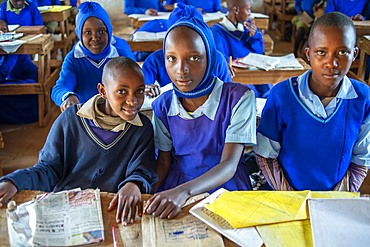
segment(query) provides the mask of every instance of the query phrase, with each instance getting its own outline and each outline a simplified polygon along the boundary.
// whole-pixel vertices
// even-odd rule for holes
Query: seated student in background
[[[38,119],[38,99],[37,95],[4,95],[0,97],[0,123],[16,124],[36,122]],[[38,68],[33,63],[28,55],[7,54],[9,55],[0,55],[0,84],[11,84],[32,83],[36,83],[38,79]],[[0,30],[3,32],[8,32],[8,26],[6,22],[0,19]]]
[[[365,7],[368,2],[368,0],[327,0],[325,11],[325,13],[328,13],[336,11],[344,14],[354,20],[362,20],[369,19],[370,17],[370,16],[364,16],[363,13],[364,9],[365,11]]]
[[[172,82],[166,70],[165,61],[165,55],[163,49],[154,52],[147,57],[144,62],[142,67],[145,77],[145,81],[146,85],[152,85],[157,81],[161,87],[162,87]],[[212,71],[219,79],[223,81],[228,82],[232,81],[231,74],[227,62],[219,51],[217,51],[216,56],[215,66]],[[182,18],[186,12],[182,11],[173,11],[170,15],[168,22],[168,26],[172,26],[175,22]],[[185,5],[181,3],[177,6],[181,9],[185,9]],[[198,18],[204,20],[200,12],[196,14]]]
[[[35,4],[28,2],[24,0],[8,0],[2,3],[0,7],[0,19],[4,20],[9,25],[18,24],[21,26],[27,26],[44,25],[41,15]]]
[[[124,13],[128,15],[133,14],[142,14],[151,15],[155,16],[158,15],[158,12],[167,12],[167,11],[164,7],[161,1],[157,0],[124,0]]]
[[[310,25],[313,21],[315,19],[314,12],[315,5],[320,4],[318,3],[323,4],[321,0],[296,0],[295,3],[296,16],[294,16],[291,22],[295,27],[296,28],[294,40],[294,53],[295,57],[298,57],[298,53],[299,49],[302,45],[308,33]],[[305,23],[304,18],[306,18],[309,17],[312,19],[311,23]]]
[[[312,68],[299,77],[293,77],[274,86],[266,102],[257,131],[257,145],[254,149],[258,163],[270,186],[276,190],[315,190],[320,191],[335,190],[358,191],[367,174],[368,166],[370,166],[370,87],[346,76],[353,61],[358,53],[358,49],[355,45],[356,39],[356,33],[354,25],[350,18],[340,12],[332,12],[319,18],[314,22],[309,35],[306,55]]]
[[[46,6],[61,5],[60,1],[58,0],[33,0],[33,3],[38,7]],[[58,26],[58,22],[56,21],[50,21],[52,22],[48,22],[44,23],[46,27],[48,33],[55,33],[56,30]]]
[[[112,26],[107,12],[97,2],[84,2],[79,7],[79,12],[76,18],[76,27],[75,31],[79,41],[67,55],[62,65],[60,76],[52,90],[51,96],[56,105],[60,106],[61,111],[74,104],[83,103],[97,93],[96,85],[100,83],[104,65],[112,58],[119,56],[126,56],[130,58],[135,59],[129,46],[125,40],[112,36]]]
[[[234,59],[245,57],[250,53],[264,54],[264,43],[262,35],[258,28],[247,18],[250,16],[253,3],[253,0],[227,0],[228,14],[224,17],[222,21],[212,26],[211,29],[215,40],[217,40],[216,47],[228,60],[230,56]],[[266,98],[272,86],[273,85],[267,84],[262,85],[249,85],[255,91],[256,97],[261,97]]]
[[[206,23],[198,17],[198,11],[194,7],[186,5],[183,10],[180,6],[173,11],[184,11],[185,15],[177,22],[171,26],[164,40],[164,48],[166,69],[173,83],[174,89],[163,93],[153,102],[153,122],[155,137],[155,144],[158,149],[158,176],[157,193],[148,200],[144,213],[165,218],[173,218],[180,212],[181,208],[189,197],[205,192],[212,192],[221,187],[230,190],[246,190],[251,189],[250,179],[245,167],[240,163],[245,145],[255,145],[256,110],[254,93],[245,85],[230,82],[224,83],[213,74],[217,52],[212,34]]]
[[[139,112],[144,100],[144,76],[136,62],[126,57],[116,57],[105,64],[102,80],[98,85],[99,94],[95,95],[83,105],[75,105],[69,108],[58,117],[51,128],[44,146],[39,155],[39,161],[33,167],[16,171],[0,178],[0,207],[7,203],[16,192],[23,190],[38,190],[47,192],[67,190],[79,187],[83,189],[90,188],[98,188],[102,191],[116,193],[109,206],[108,212],[117,207],[116,221],[125,225],[134,222],[136,207],[140,208],[138,212],[141,216],[141,193],[150,193],[153,185],[157,180],[153,136],[153,129],[149,119]],[[127,216],[132,209],[131,217]]]
[[[168,4],[181,3],[182,3],[186,5],[191,5],[201,10],[202,13],[209,13],[221,11],[221,1],[219,0],[206,0],[202,1],[196,0],[170,0],[165,2]]]

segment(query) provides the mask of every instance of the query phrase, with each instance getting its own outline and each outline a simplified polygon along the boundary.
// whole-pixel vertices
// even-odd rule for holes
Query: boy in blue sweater
[[[0,19],[6,21],[9,25],[18,24],[21,26],[25,26],[44,25],[42,19],[41,15],[39,11],[36,6],[32,3],[24,0],[9,0],[2,3],[0,7]]]
[[[221,187],[230,190],[247,190],[252,188],[245,166],[241,163],[244,145],[255,145],[256,110],[254,93],[245,85],[229,82],[224,82],[215,76],[214,70],[217,59],[217,52],[211,30],[208,26],[198,15],[199,11],[194,7],[186,5],[184,9],[178,7],[173,11],[184,11],[183,17],[170,27],[164,40],[165,63],[168,74],[172,81],[174,89],[163,93],[153,102],[153,123],[155,135],[155,143],[158,150],[158,167],[157,171],[159,178],[157,192],[148,202],[143,212],[163,218],[173,218],[180,212],[181,208],[189,197],[205,192],[212,192]]]
[[[112,58],[119,56],[126,56],[135,60],[134,56],[128,44],[125,40],[112,36],[112,26],[107,12],[97,2],[84,2],[79,7],[79,12],[76,18],[76,34],[80,40],[67,55],[62,65],[60,76],[52,90],[51,96],[56,105],[60,106],[61,111],[74,104],[83,103],[97,93],[97,85],[101,80],[102,73],[104,65]]]
[[[47,192],[67,190],[79,187],[83,189],[90,188],[99,188],[103,191],[117,193],[109,204],[108,212],[117,207],[116,222],[125,225],[134,222],[136,209],[141,216],[141,193],[150,193],[157,179],[153,137],[153,129],[149,119],[139,112],[144,100],[144,77],[140,67],[132,60],[126,57],[115,57],[105,65],[102,78],[102,83],[97,84],[99,93],[84,104],[71,106],[59,116],[52,126],[43,148],[40,152],[38,163],[33,167],[16,171],[0,178],[0,207],[6,204],[15,193],[22,190],[39,190]]]
[[[4,95],[0,97],[0,123],[15,124],[31,123],[37,121],[38,117],[38,99],[37,95]],[[34,83],[38,81],[38,68],[33,63],[28,55],[6,54],[8,55],[0,55],[0,84],[11,84]],[[0,31],[4,32],[8,32],[8,26],[6,22],[0,19]]]
[[[370,89],[367,85],[346,76],[351,64],[358,54],[358,49],[355,45],[356,39],[356,32],[352,20],[344,14],[337,12],[332,12],[319,17],[313,24],[308,39],[308,46],[305,51],[312,69],[298,77],[293,77],[278,84],[272,89],[262,113],[261,120],[257,130],[257,145],[254,150],[260,167],[270,186],[276,190],[313,190],[322,191],[335,190],[358,191],[366,175],[370,161]]]
[[[157,0],[124,0],[124,13],[128,15],[133,14],[143,14],[155,16],[158,15],[158,12],[167,12],[167,11],[164,7],[161,1]]]

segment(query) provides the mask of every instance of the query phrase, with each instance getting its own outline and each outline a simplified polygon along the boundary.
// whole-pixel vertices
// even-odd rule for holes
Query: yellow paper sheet
[[[211,204],[205,205],[206,208],[228,221],[233,228],[242,228],[254,226],[285,222],[308,219],[308,215],[307,198],[339,198],[358,197],[360,193],[340,192],[322,192],[300,191],[234,191],[232,192],[226,192],[221,195]]]
[[[71,8],[71,6],[66,6],[62,5],[64,6],[58,5],[54,5],[52,6],[48,6],[48,9],[46,10],[41,10],[40,13],[53,12],[61,12],[63,11]]]

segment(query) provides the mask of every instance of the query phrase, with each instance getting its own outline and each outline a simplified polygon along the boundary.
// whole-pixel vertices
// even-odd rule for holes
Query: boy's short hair
[[[133,60],[127,57],[123,56],[113,58],[107,62],[103,69],[102,79],[102,83],[104,84],[108,83],[109,79],[113,77],[113,78],[122,71],[129,69],[136,71],[142,78],[143,82],[144,80],[144,76],[141,67]]]
[[[317,27],[321,26],[328,27],[334,27],[341,28],[343,31],[345,27],[349,27],[351,33],[352,32],[354,37],[356,37],[356,30],[353,21],[347,16],[346,15],[339,12],[330,12],[318,18],[313,24],[311,28],[311,30],[308,37],[308,45],[310,45],[313,33]],[[356,38],[353,39],[356,40]]]

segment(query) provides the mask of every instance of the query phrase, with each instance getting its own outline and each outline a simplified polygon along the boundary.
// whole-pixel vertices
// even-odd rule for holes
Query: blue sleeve
[[[124,13],[128,15],[133,14],[144,14],[146,10],[145,8],[141,8],[135,7],[134,0],[124,0]]]
[[[37,82],[38,78],[38,70],[37,66],[33,63],[29,56],[30,55],[18,55],[17,63],[14,68],[12,72],[12,78],[20,80],[27,80],[25,81],[29,83],[32,82]]]
[[[56,84],[53,88],[52,90],[51,97],[57,106],[59,106],[62,104],[63,100],[62,98],[65,94],[74,92],[77,84],[77,75],[76,66],[74,65],[73,58],[74,60],[73,56],[74,48],[70,53],[68,53],[64,61],[63,61],[61,70],[59,78],[56,82]]]
[[[362,14],[362,16],[363,16],[365,20],[370,20],[370,1],[368,1],[368,2],[364,7]]]
[[[173,0],[167,0],[166,3],[170,5],[171,4],[173,4],[179,1]]]
[[[8,21],[6,13],[6,2],[8,1],[6,1],[2,3],[0,7],[0,19],[6,21],[8,24]]]
[[[145,84],[154,84],[154,83],[156,80],[156,71],[158,71],[156,67],[155,58],[154,53],[153,53],[147,57],[144,61],[142,68],[144,75],[145,80]]]
[[[257,28],[257,30],[254,36],[250,37],[249,35],[249,32],[246,28],[245,31],[248,35],[245,36],[247,37],[246,39],[244,43],[244,44],[251,52],[259,54],[263,54],[264,52],[264,43],[263,39],[262,34]]]
[[[226,60],[227,61],[228,61],[230,54],[226,51],[229,50],[225,47],[227,42],[225,38],[224,37],[222,30],[217,26],[220,24],[216,24],[211,27],[211,30],[213,34],[214,40],[217,40],[216,45],[216,49],[223,54]]]
[[[301,1],[302,0],[295,0],[295,9],[298,15],[299,12],[302,12]]]
[[[40,13],[36,6],[32,4],[33,5],[30,4],[31,7],[32,5],[32,9],[31,8],[33,19],[33,25],[42,25],[40,26],[44,25],[41,14]]]
[[[326,7],[324,12],[325,14],[331,12],[335,11],[335,7],[334,0],[327,0]]]
[[[136,61],[135,57],[129,45],[126,40],[122,39],[118,37],[114,36],[114,38],[116,41],[116,43],[112,45],[116,48],[120,56],[125,56],[130,58],[135,61]]]
[[[63,113],[56,120],[50,130],[44,146],[39,154],[39,159],[36,165],[30,168],[18,170],[5,176],[0,180],[9,179],[15,184],[18,190],[39,190],[47,192],[51,192],[62,177],[63,169],[62,157],[64,156],[64,134],[62,130],[62,125],[69,120],[62,117]]]
[[[214,12],[221,11],[221,1],[219,0],[214,0]]]

